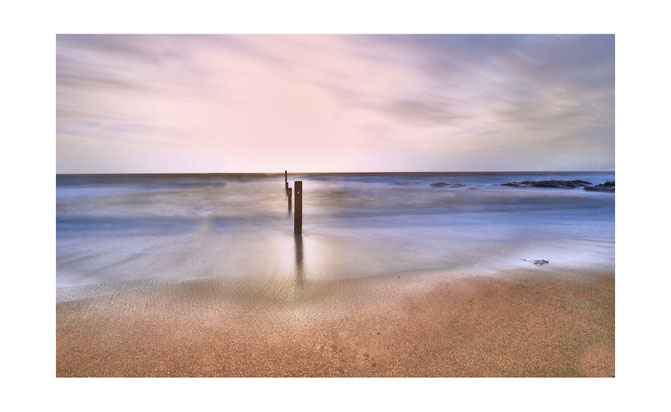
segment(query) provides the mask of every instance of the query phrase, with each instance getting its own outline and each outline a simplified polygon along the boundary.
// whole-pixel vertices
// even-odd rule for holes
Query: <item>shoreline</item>
[[[551,271],[531,269],[502,272],[494,276],[463,276],[411,273],[326,282],[301,279],[221,278],[116,290],[109,294],[57,303],[57,376],[497,376],[614,376],[614,272]]]

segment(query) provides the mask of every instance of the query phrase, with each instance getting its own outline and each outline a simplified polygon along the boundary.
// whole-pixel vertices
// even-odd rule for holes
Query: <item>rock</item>
[[[432,188],[433,187],[450,187],[454,188],[459,187],[463,187],[464,185],[460,183],[439,182],[438,182],[431,183]]]
[[[615,182],[613,181],[608,181],[602,184],[592,186],[584,187],[584,190],[589,191],[610,192],[615,192]]]
[[[512,182],[501,184],[503,186],[507,186],[523,188],[529,187],[546,188],[552,188],[571,189],[579,187],[586,187],[592,185],[590,182],[582,180],[573,180],[569,181],[559,180],[542,180],[540,181],[530,181]]]
[[[521,260],[533,263],[534,264],[537,266],[541,266],[547,264],[549,264],[549,261],[544,259],[534,260],[521,259]]]

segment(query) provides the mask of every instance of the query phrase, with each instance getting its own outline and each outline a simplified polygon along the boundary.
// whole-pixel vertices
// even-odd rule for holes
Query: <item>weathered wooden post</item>
[[[287,177],[287,170],[285,170],[285,192],[288,193],[290,189],[289,189]]]
[[[294,212],[294,235],[302,235],[302,181],[295,181],[294,184],[295,199]]]

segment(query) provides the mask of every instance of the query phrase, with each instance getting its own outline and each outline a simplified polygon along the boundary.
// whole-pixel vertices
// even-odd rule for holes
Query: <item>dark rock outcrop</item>
[[[546,264],[549,264],[549,261],[544,259],[532,260],[525,259],[521,259],[521,260],[532,263],[537,266],[542,266]]]
[[[613,181],[608,181],[604,183],[597,185],[584,187],[584,190],[589,191],[610,192],[615,192],[615,182]]]
[[[438,182],[431,183],[432,188],[433,187],[450,187],[454,188],[459,187],[463,187],[464,185],[460,183],[439,182]]]
[[[531,181],[511,182],[502,184],[502,186],[507,186],[523,188],[529,187],[544,188],[550,188],[571,189],[579,187],[587,187],[592,185],[592,183],[582,180],[573,180],[569,181],[559,180],[542,180],[540,181]]]

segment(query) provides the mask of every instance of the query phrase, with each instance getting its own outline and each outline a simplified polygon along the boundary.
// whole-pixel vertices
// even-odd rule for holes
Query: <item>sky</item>
[[[541,171],[614,170],[614,35],[58,35],[56,48],[57,132],[57,173],[162,173],[311,172],[442,171]]]

